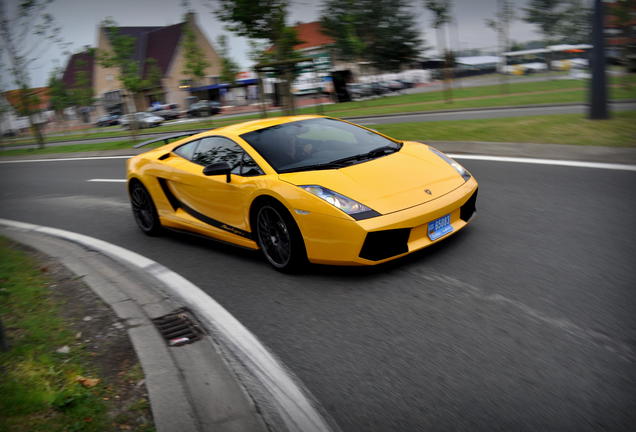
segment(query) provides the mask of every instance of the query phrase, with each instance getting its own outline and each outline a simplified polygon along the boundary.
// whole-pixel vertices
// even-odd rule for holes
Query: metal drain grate
[[[180,309],[174,312],[152,320],[155,325],[167,342],[169,346],[180,346],[198,341],[205,332],[186,309]]]

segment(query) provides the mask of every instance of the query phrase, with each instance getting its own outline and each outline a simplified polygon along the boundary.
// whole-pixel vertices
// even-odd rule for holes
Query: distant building
[[[135,98],[136,108],[141,111],[146,109],[154,102],[185,105],[189,95],[187,88],[205,83],[194,83],[183,72],[185,62],[183,46],[186,22],[163,27],[118,27],[119,33],[135,39],[135,59],[139,65],[139,73],[146,78],[150,75],[153,63],[158,67],[161,77],[161,88],[150,89]],[[95,61],[93,80],[96,97],[99,99],[104,112],[111,113],[124,113],[131,109],[126,90],[118,78],[119,70],[113,67],[107,68]],[[205,70],[205,80],[211,84],[219,74],[221,61],[214,48],[197,25],[194,14],[189,12],[187,19],[195,34],[197,44],[210,65]],[[111,51],[112,47],[106,29],[99,27],[97,51]]]
[[[69,60],[62,76],[62,81],[67,89],[72,89],[84,86],[93,87],[94,83],[93,76],[94,76],[95,60],[95,55],[94,50],[88,49],[86,51],[72,55]]]
[[[95,91],[94,86],[95,50],[88,48],[85,51],[74,54],[70,57],[62,76],[62,81],[66,89],[81,93],[83,96],[78,103],[84,106],[77,106],[65,109],[66,115],[77,115],[85,123],[91,122],[90,115],[94,111],[93,104]]]
[[[20,94],[20,90],[11,90],[0,94],[0,107],[1,111],[0,126],[0,130],[3,135],[8,134],[16,133],[27,130],[30,126],[28,116],[24,115],[25,107]],[[50,99],[48,91],[48,87],[40,87],[26,90],[27,94],[26,101],[28,110],[34,112],[34,122],[38,124],[43,124],[47,122],[48,116],[46,112],[49,107],[49,103]]]

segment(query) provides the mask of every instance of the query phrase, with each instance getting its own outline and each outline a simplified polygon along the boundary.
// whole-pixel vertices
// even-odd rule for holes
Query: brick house
[[[183,45],[186,22],[190,24],[200,49],[210,65],[205,70],[205,81],[210,82],[219,75],[221,61],[216,51],[197,25],[195,14],[189,13],[185,22],[163,27],[118,27],[119,33],[135,39],[135,59],[139,65],[140,73],[147,78],[154,63],[158,67],[161,77],[161,88],[150,89],[136,97],[135,102],[137,111],[144,111],[154,102],[176,104],[185,107],[188,91],[183,88],[196,83],[189,82],[190,78],[182,72],[185,62]],[[104,113],[124,113],[132,109],[125,89],[118,79],[119,70],[113,67],[107,68],[95,62],[94,67],[93,82],[95,94]],[[111,51],[112,47],[106,29],[101,26],[98,31],[98,51]]]

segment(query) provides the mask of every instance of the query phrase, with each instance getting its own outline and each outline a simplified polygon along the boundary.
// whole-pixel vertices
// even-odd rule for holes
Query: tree
[[[288,0],[219,0],[220,6],[216,11],[217,18],[226,23],[226,28],[230,31],[234,32],[238,35],[254,39],[265,39],[275,46],[282,36],[283,31],[287,14]]]
[[[523,9],[525,13],[523,20],[537,26],[541,34],[546,45],[552,44],[555,40],[558,33],[559,25],[562,19],[562,12],[561,7],[563,0],[530,0],[527,7]]]
[[[236,80],[236,75],[241,71],[238,65],[229,55],[229,51],[227,45],[227,40],[225,35],[220,35],[217,40],[220,50],[222,66],[220,78],[223,83],[233,84]]]
[[[102,51],[98,52],[97,57],[100,64],[105,67],[115,67],[119,70],[118,79],[121,83],[128,93],[129,112],[134,113],[138,111],[136,101],[136,97],[146,91],[155,89],[160,86],[161,74],[155,59],[151,58],[145,61],[148,66],[148,72],[144,78],[144,65],[135,59],[135,45],[136,41],[133,37],[121,34],[115,22],[110,18],[103,21],[101,25],[108,36],[113,51]],[[134,119],[131,123],[131,131],[134,137],[138,125]]]
[[[573,44],[577,44],[590,43],[591,26],[592,18],[592,9],[585,6],[582,0],[564,0],[563,7],[562,20],[557,29],[557,35],[560,37],[562,42]]]
[[[620,61],[625,68],[625,72],[623,81],[623,85],[626,89],[630,87],[630,78],[627,72],[636,71],[636,44],[632,43],[634,32],[634,27],[632,24],[632,13],[636,8],[631,0],[619,0],[614,3],[607,6],[606,15],[612,15],[614,23],[624,41],[621,47],[620,56]]]
[[[536,25],[543,37],[543,41],[546,46],[557,43],[567,42],[572,43],[581,43],[589,40],[591,16],[591,9],[584,7],[582,0],[530,0],[528,7],[524,8],[525,16],[523,17],[524,21]],[[551,60],[548,55],[545,62],[550,70],[551,68]]]
[[[36,118],[38,111],[36,100],[31,91],[31,82],[29,71],[37,60],[53,45],[57,45],[63,49],[67,47],[60,36],[61,27],[57,27],[53,16],[47,11],[52,0],[29,0],[21,1],[15,8],[17,12],[12,17],[4,0],[0,0],[0,39],[2,43],[0,47],[0,55],[8,60],[8,65],[2,64],[3,73],[6,72],[11,76],[15,86],[19,92],[19,103],[18,112],[22,115],[28,117],[30,126],[39,148],[44,148],[44,138]]]
[[[82,68],[87,65],[83,60],[78,60],[77,65],[78,69],[75,75],[73,88],[69,89],[68,91],[71,104],[81,111],[83,117],[83,121],[87,122],[87,111],[93,104],[95,100],[93,88],[90,81],[88,72]]]
[[[193,23],[194,17],[193,13],[189,12],[184,17],[185,24],[183,37],[184,37],[183,45],[185,64],[182,73],[191,78],[193,83],[196,83],[205,77],[205,71],[210,65],[200,47],[198,43]]]
[[[64,110],[69,107],[72,106],[71,97],[64,83],[61,78],[62,74],[62,70],[60,68],[56,68],[51,73],[48,82],[50,107],[55,113],[59,121],[65,122],[65,115]]]
[[[414,61],[422,50],[422,41],[416,28],[415,22],[409,6],[405,0],[395,0],[391,2],[377,2],[373,0],[327,0],[323,5],[321,20],[321,25],[324,33],[332,37],[335,41],[335,51],[337,56],[345,60],[356,61],[369,61],[379,70],[396,71],[400,69],[403,64]]]
[[[424,0],[425,7],[433,13],[432,26],[437,30],[437,36],[438,50],[440,54],[444,59],[444,93],[446,102],[452,102],[452,90],[450,86],[450,81],[449,76],[450,72],[448,63],[449,55],[447,48],[445,34],[445,27],[451,22],[451,9],[452,5],[451,0]]]
[[[494,18],[485,20],[486,25],[491,28],[497,33],[499,42],[500,70],[501,87],[502,93],[508,93],[508,87],[507,76],[505,72],[506,58],[503,53],[508,50],[510,44],[509,39],[509,28],[510,24],[515,18],[515,12],[511,0],[498,0],[498,9],[495,14]]]
[[[299,43],[295,29],[287,26],[286,21],[288,9],[288,0],[219,0],[219,7],[215,12],[217,17],[226,24],[226,28],[240,36],[268,41],[271,49],[263,52],[262,56],[269,59],[278,64],[276,72],[280,76],[284,76],[283,84],[284,88],[283,92],[287,100],[288,113],[293,113],[293,96],[291,92],[291,82],[293,78],[293,60],[300,57],[292,48]]]

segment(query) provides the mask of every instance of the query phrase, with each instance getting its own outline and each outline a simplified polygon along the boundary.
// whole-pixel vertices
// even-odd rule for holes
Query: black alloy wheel
[[[162,229],[161,225],[155,206],[149,193],[143,185],[139,181],[135,181],[131,186],[130,191],[130,199],[135,220],[140,229],[147,235],[158,235]]]
[[[293,220],[286,210],[282,206],[274,205],[268,203],[259,208],[257,213],[256,220],[257,241],[266,258],[277,270],[290,272],[298,269],[306,260],[306,254],[303,241],[298,228]]]

